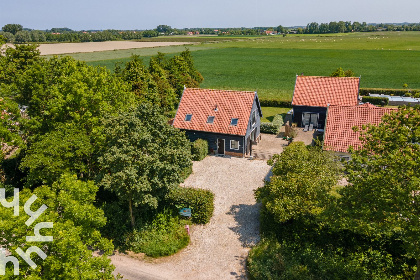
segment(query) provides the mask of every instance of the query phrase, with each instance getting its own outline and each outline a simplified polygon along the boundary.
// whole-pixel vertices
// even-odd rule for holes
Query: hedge
[[[383,106],[388,105],[389,101],[390,100],[386,97],[379,97],[367,96],[363,96],[362,98],[362,102],[368,102],[375,105]]]
[[[292,101],[290,100],[285,100],[273,99],[261,98],[263,99],[259,99],[261,108],[262,107],[277,107],[288,108],[292,108]]]
[[[272,122],[268,123],[261,123],[260,128],[260,132],[263,133],[274,134],[278,134],[280,131],[280,129],[283,124],[283,116],[280,114],[276,114],[278,115],[275,115]]]
[[[205,224],[209,222],[213,214],[214,208],[214,195],[211,191],[202,189],[192,188],[176,187],[170,191],[167,197],[167,201],[169,205],[173,208],[177,210],[184,208],[191,208],[192,216],[192,222],[196,224]]]
[[[192,143],[191,149],[192,159],[195,161],[200,161],[204,159],[207,156],[208,152],[208,144],[207,140],[202,139],[198,139]]]
[[[420,90],[418,89],[393,89],[375,88],[360,88],[358,93],[362,96],[367,96],[370,94],[379,94],[395,96],[410,96],[420,92]]]
[[[261,123],[260,128],[260,132],[262,133],[273,134],[277,134],[278,128],[278,126],[277,126],[271,122],[270,123],[264,122],[266,123]]]

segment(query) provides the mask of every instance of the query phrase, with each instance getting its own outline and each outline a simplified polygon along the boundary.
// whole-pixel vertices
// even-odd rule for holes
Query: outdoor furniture
[[[313,126],[312,122],[309,126],[309,131],[312,131],[313,130]]]
[[[305,126],[303,130],[305,132],[309,131],[308,130],[308,127],[310,126],[306,125]]]

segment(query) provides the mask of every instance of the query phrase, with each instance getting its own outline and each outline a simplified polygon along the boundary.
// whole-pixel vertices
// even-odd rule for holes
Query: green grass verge
[[[275,115],[280,114],[285,114],[292,108],[288,108],[270,107],[261,107],[263,116],[261,120],[263,122],[272,122]]]

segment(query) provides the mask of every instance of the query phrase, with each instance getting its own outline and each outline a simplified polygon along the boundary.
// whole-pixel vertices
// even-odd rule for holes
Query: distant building
[[[266,30],[263,32],[267,35],[276,35],[279,33],[276,31],[270,30]]]
[[[360,79],[352,77],[333,77],[309,76],[297,75],[292,102],[293,112],[293,122],[297,123],[300,127],[324,128],[328,104],[329,105],[355,106],[359,104],[358,95]]]
[[[260,139],[260,126],[262,114],[257,92],[219,90],[186,88],[183,93],[173,122],[173,126],[185,131],[187,137],[192,141],[194,141],[200,138],[208,141],[210,153],[242,157],[251,155],[253,145],[257,144]]]

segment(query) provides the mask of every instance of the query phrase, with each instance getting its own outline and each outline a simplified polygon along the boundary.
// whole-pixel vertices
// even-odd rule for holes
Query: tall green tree
[[[353,152],[352,159],[346,167],[348,174],[349,185],[340,191],[341,197],[331,217],[349,229],[368,235],[372,233],[387,235],[396,234],[400,235],[409,256],[417,259],[418,264],[415,279],[420,279],[420,160],[420,107],[412,108],[406,107],[400,109],[395,113],[383,117],[383,122],[377,126],[369,126],[362,132],[364,145],[362,149]]]
[[[13,34],[14,35],[18,32],[23,30],[23,26],[19,24],[7,24],[1,28],[5,32],[9,32]]]
[[[24,30],[22,31],[18,31],[15,35],[15,43],[27,43],[32,41],[31,34],[29,31]]]
[[[9,86],[14,85],[17,81],[17,77],[23,74],[26,69],[36,63],[41,59],[39,50],[37,48],[38,46],[34,44],[29,44],[27,45],[17,45],[13,48],[9,47],[6,50],[4,54],[0,53],[0,84],[4,84]],[[15,95],[15,91],[12,89],[10,95]],[[2,92],[3,96],[6,92],[3,88]]]
[[[93,136],[98,131],[96,128],[102,117],[108,114],[117,114],[119,110],[124,110],[132,106],[136,103],[135,97],[130,91],[127,84],[104,68],[96,68],[87,65],[83,62],[77,61],[70,57],[55,57],[48,60],[41,59],[22,73],[16,80],[12,93],[20,104],[28,106],[28,113],[30,120],[27,124],[27,129],[33,134],[42,134],[53,130],[59,125],[73,122]]]
[[[167,124],[167,119],[153,106],[144,103],[137,108],[123,113],[116,117],[111,117],[105,121],[107,140],[107,146],[99,160],[102,170],[99,180],[100,184],[115,193],[121,201],[125,201],[129,209],[131,224],[135,227],[135,218],[133,214],[133,208],[137,206],[155,209],[171,187],[177,186],[181,181],[184,170],[192,166],[191,160],[190,143],[182,132]]]
[[[350,69],[345,71],[340,67],[336,69],[330,76],[331,77],[355,77],[355,73],[351,70]]]
[[[10,253],[20,261],[19,276],[14,276],[12,266],[7,266],[5,279],[32,279],[36,280],[47,279],[116,279],[112,274],[114,268],[107,257],[113,252],[113,246],[111,242],[101,236],[99,229],[105,225],[106,219],[102,210],[98,209],[93,205],[98,187],[91,182],[84,182],[77,180],[75,176],[66,174],[50,186],[43,186],[35,189],[33,193],[27,189],[20,192],[19,197],[20,208],[18,216],[14,216],[14,208],[0,207],[0,226],[2,230],[2,236],[0,244],[8,249]],[[16,253],[16,248],[20,248],[25,252],[30,246],[37,246],[47,255],[44,260],[32,253],[31,257],[37,266],[34,270]],[[34,193],[37,197],[30,210],[35,211],[45,204],[48,208],[30,225],[25,224],[29,217],[24,210],[24,205]],[[38,241],[28,242],[25,236],[34,236],[35,226],[41,222],[53,222],[53,227],[41,229],[42,236],[52,236],[53,241]],[[93,254],[93,250],[101,250],[105,253],[99,257]]]
[[[169,81],[174,89],[179,99],[181,97],[184,87],[184,86],[193,88],[195,87],[199,87],[199,84],[204,80],[201,74],[197,70],[194,65],[192,56],[190,51],[188,49],[184,51],[178,56],[175,56],[169,60],[167,64],[167,68],[169,72]]]

